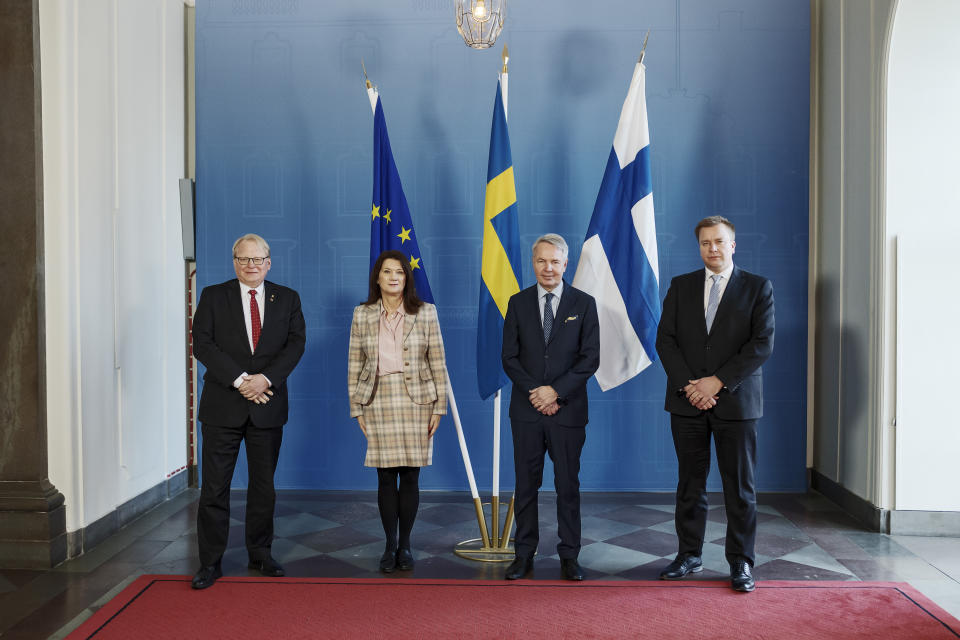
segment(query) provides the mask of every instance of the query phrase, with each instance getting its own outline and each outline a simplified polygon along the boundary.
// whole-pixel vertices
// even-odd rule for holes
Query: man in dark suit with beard
[[[668,377],[665,408],[671,415],[671,425],[679,468],[675,521],[679,544],[679,555],[660,574],[661,579],[675,580],[702,569],[701,557],[708,505],[705,490],[710,461],[710,438],[715,442],[728,522],[725,550],[731,573],[731,586],[735,591],[750,592],[756,587],[751,571],[755,561],[756,499],[754,480],[758,420],[763,410],[761,366],[772,353],[774,336],[774,305],[771,281],[740,269],[732,263],[736,245],[734,224],[719,215],[700,220],[695,230],[705,268],[673,278],[664,302],[655,345]]]
[[[237,278],[203,289],[193,321],[193,355],[206,367],[198,414],[202,427],[202,481],[197,520],[198,546],[201,566],[191,582],[194,589],[209,588],[221,575],[221,559],[228,539],[230,487],[241,441],[245,441],[249,478],[247,494],[245,537],[250,567],[265,576],[278,577],[285,573],[271,554],[275,498],[274,479],[288,406],[286,382],[305,350],[305,324],[297,291],[264,280],[271,266],[269,246],[262,237],[250,233],[238,239],[233,246],[233,261]]]
[[[509,414],[512,428],[516,482],[515,497],[516,528],[515,559],[506,570],[505,577],[510,580],[521,578],[532,570],[539,539],[537,498],[542,479],[545,452],[549,452],[554,465],[559,542],[557,547],[563,578],[582,581],[583,574],[578,562],[581,529],[579,482],[580,454],[585,441],[585,427],[588,420],[587,381],[599,367],[599,323],[595,300],[561,280],[567,264],[568,249],[563,237],[548,233],[536,241],[533,248],[533,264],[538,284],[511,296],[504,319],[502,356],[503,368],[513,383]]]

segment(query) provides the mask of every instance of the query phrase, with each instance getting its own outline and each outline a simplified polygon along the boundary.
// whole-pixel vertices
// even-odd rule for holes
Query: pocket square
[[[578,316],[574,315],[576,316],[571,316],[567,318],[566,317],[565,323],[568,322],[578,319]]]

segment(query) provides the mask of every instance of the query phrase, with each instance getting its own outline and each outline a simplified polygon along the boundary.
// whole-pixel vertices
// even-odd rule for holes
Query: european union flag
[[[386,250],[399,250],[405,255],[412,270],[417,293],[420,299],[430,303],[434,301],[422,260],[409,209],[392,152],[381,101],[374,89],[368,89],[372,101],[376,99],[374,115],[373,191],[372,195],[370,261],[371,271],[380,253]]]
[[[632,378],[657,359],[655,340],[661,309],[659,291],[658,254],[653,202],[649,136],[645,96],[645,66],[638,61],[622,110],[613,144],[582,250],[573,285],[591,294],[596,299],[600,326],[600,366],[595,376],[602,390],[606,391]]]
[[[493,114],[489,153],[487,183],[484,212],[482,256],[477,339],[477,374],[480,397],[486,399],[508,383],[509,379],[503,371],[501,358],[503,323],[509,298],[520,290],[519,284],[522,276],[517,200],[510,145],[500,82],[498,82]]]

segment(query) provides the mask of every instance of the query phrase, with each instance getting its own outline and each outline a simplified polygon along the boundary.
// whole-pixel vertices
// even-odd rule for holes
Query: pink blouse
[[[405,316],[403,304],[390,316],[380,300],[380,307],[378,369],[378,375],[385,375],[403,371],[403,358],[402,353],[403,331]]]

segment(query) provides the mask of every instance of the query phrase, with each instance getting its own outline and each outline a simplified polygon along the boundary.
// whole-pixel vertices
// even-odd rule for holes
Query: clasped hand
[[[723,388],[723,383],[715,375],[703,378],[690,380],[683,390],[686,397],[690,404],[701,411],[709,409],[717,405],[719,391]]]
[[[550,416],[555,415],[559,409],[558,399],[559,395],[549,384],[535,388],[529,392],[529,400],[535,409],[542,414]]]
[[[245,399],[258,404],[266,404],[270,399],[274,392],[269,389],[269,384],[265,376],[261,374],[256,374],[252,376],[244,376],[241,384],[238,389]]]

